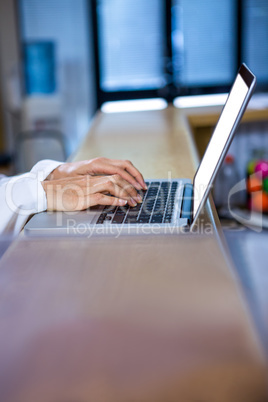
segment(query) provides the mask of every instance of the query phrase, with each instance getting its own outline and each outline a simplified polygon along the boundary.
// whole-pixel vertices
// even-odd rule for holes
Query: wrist
[[[64,177],[64,168],[65,164],[62,164],[60,165],[51,172],[46,178],[47,181],[60,179],[60,178]]]

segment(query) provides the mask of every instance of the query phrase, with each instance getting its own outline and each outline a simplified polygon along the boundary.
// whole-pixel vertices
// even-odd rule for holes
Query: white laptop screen
[[[243,106],[249,91],[249,87],[240,74],[238,74],[222,112],[212,137],[207,148],[198,170],[197,170],[194,181],[193,219],[203,202],[203,200],[206,195],[207,190],[211,184],[215,172],[222,160],[223,152],[225,151],[225,147],[232,133],[232,130],[238,118],[240,111]]]

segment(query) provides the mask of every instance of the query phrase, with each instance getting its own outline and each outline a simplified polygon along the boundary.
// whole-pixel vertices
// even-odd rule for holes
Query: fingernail
[[[141,196],[138,194],[136,198],[135,196],[135,200],[139,203],[143,203],[141,202],[143,201]]]
[[[137,188],[135,189],[142,190],[142,187],[137,181],[135,187]]]
[[[122,199],[119,199],[119,204],[123,206],[127,204],[127,201]]]
[[[137,206],[137,203],[132,197],[131,200],[130,200],[133,205],[133,206]]]

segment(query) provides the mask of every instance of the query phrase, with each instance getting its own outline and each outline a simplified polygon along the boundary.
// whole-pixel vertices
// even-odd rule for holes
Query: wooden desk
[[[196,235],[105,238],[21,239],[14,243],[2,260],[0,267],[0,378],[1,399],[6,402],[46,402],[50,401],[101,402],[172,402],[203,401],[210,402],[265,401],[267,397],[265,363],[262,358],[262,351],[237,280],[223,252],[212,216],[211,211],[204,216],[204,222],[210,224],[211,234],[202,236]],[[195,170],[196,156],[186,119],[178,110],[171,108],[161,112],[149,112],[113,115],[98,115],[87,138],[75,157],[76,160],[100,155],[130,159],[149,177],[187,176],[192,177]]]

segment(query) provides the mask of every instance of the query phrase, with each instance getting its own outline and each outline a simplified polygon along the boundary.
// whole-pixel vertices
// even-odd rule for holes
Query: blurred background
[[[242,206],[248,211],[265,212],[261,225],[268,227],[268,0],[0,0],[0,172],[10,175],[29,170],[38,160],[47,158],[65,161],[78,148],[89,129],[93,118],[98,110],[108,113],[129,110],[161,109],[170,104],[183,109],[188,116],[200,157],[204,152],[231,85],[241,63],[245,62],[257,76],[258,84],[245,119],[240,126],[216,181],[214,191],[214,199],[221,218],[226,217],[229,190],[241,179],[249,180],[247,190],[232,197],[233,206]],[[226,223],[226,238],[240,277],[247,292],[258,328],[265,326],[265,345],[268,352],[267,305],[267,248],[268,232],[256,233],[241,229],[235,221],[234,231],[229,231]],[[6,249],[13,239],[2,239],[0,243],[0,256]]]
[[[93,116],[99,108],[107,112],[127,107],[121,101],[146,99],[146,102],[134,104],[136,108],[160,108],[172,103],[181,107],[188,107],[222,105],[241,62],[245,62],[257,75],[258,81],[254,107],[265,110],[268,106],[268,4],[266,0],[155,0],[0,0],[0,159],[1,171],[14,174],[29,169],[40,158],[64,160],[77,148],[90,126]],[[268,118],[262,118],[241,125],[231,149],[232,164],[238,177],[245,176],[248,163],[253,157],[266,158],[268,146]],[[213,123],[194,127],[198,148],[201,156],[213,129]]]

